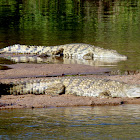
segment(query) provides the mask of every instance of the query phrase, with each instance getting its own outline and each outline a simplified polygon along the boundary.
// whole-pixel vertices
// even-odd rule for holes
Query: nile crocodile
[[[105,49],[98,47],[96,47],[92,45],[79,43],[75,43],[77,44],[68,44],[56,46],[33,46],[21,45],[17,44],[12,46],[5,47],[7,48],[0,49],[0,53],[8,53],[21,54],[19,53],[26,54],[42,56],[46,56],[61,55],[67,58],[83,59],[87,59],[89,60],[97,57],[102,58],[112,58],[116,59],[125,60],[127,59],[127,57],[118,53],[116,52],[118,51]]]
[[[53,77],[55,78],[38,79],[34,80],[20,81],[21,82],[5,83],[7,84],[1,83],[0,86],[0,92],[3,93],[6,91],[10,94],[47,94],[51,95],[68,94],[73,94],[79,96],[84,96],[99,97],[103,97],[103,95],[111,97],[140,97],[140,86],[138,85],[131,85],[121,82],[105,79],[98,79],[86,77]]]

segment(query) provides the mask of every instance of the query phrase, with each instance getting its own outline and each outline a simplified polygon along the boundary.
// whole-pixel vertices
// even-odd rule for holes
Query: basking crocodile
[[[41,79],[31,80],[16,82],[7,84],[1,83],[0,86],[0,93],[2,93],[6,92],[12,94],[47,94],[51,95],[68,94],[73,94],[79,96],[84,96],[99,97],[104,98],[104,96],[113,97],[140,97],[140,86],[138,85],[131,85],[121,82],[105,79],[98,79],[86,77],[54,77],[56,78],[51,78]]]
[[[21,45],[17,44],[12,46],[5,47],[7,48],[0,49],[0,53],[13,53],[18,54],[18,53],[34,55],[45,56],[61,55],[67,58],[83,59],[92,59],[97,57],[102,58],[114,58],[122,60],[126,60],[127,58],[127,57],[118,53],[114,50],[103,49],[103,48],[93,46],[93,45],[78,43],[74,44],[68,44],[56,46],[33,46]]]

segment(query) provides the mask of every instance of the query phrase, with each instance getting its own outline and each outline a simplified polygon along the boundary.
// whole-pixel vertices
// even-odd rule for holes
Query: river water
[[[108,49],[112,49],[116,50],[120,53],[128,56],[128,60],[119,62],[111,67],[115,69],[124,70],[139,70],[140,68],[140,29],[140,0],[124,0],[126,1],[118,0],[60,0],[61,1],[55,0],[0,0],[0,48],[15,44],[40,45],[48,46],[49,45],[57,45],[71,43],[85,43],[90,44]],[[8,62],[0,58],[0,63],[8,63]]]
[[[88,140],[93,139],[122,140],[132,140],[136,140],[140,139],[140,105],[121,105],[119,106],[112,106],[78,107],[64,107],[58,108],[26,109],[4,110],[0,110],[0,139],[4,140],[25,139],[29,140],[34,139],[34,140],[43,139],[58,139],[69,140],[73,139],[77,140],[78,139],[83,140],[87,139]]]

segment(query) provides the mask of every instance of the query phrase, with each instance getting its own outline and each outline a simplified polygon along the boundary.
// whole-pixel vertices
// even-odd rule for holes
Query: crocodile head
[[[127,56],[119,54],[116,50],[110,50],[97,47],[95,48],[94,49],[94,57],[107,58],[118,59],[123,60],[127,60]]]

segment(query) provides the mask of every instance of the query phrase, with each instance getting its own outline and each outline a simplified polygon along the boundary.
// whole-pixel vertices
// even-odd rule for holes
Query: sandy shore
[[[50,76],[74,75],[89,74],[91,75],[84,75],[86,76],[99,78],[103,78],[121,81],[131,84],[140,84],[140,73],[133,75],[119,75],[113,76],[105,75],[105,73],[111,71],[109,70],[111,69],[94,67],[82,65],[74,65],[54,64],[16,64],[9,66],[13,69],[4,70],[0,70],[0,82],[4,82],[8,83],[14,81],[19,81],[25,79],[29,79],[38,77],[42,77],[42,78]],[[0,102],[0,109],[13,108],[35,108],[55,106],[80,106],[101,105],[110,105],[131,104],[140,104],[140,98],[137,99],[123,98],[103,99],[90,97],[82,97],[70,95],[62,95],[51,97],[53,96],[45,95],[16,95],[18,96],[10,95],[1,95]]]
[[[34,95],[28,94],[30,95],[20,95],[16,96],[12,95],[2,96],[0,100],[0,109],[4,109],[23,108],[40,108],[53,107],[57,107],[74,106],[88,106],[105,105],[113,105],[130,104],[140,104],[140,99],[121,98],[108,99],[102,98],[103,99],[98,98],[88,97],[83,97],[70,95],[66,95],[54,96],[54,97],[46,95]]]
[[[37,77],[54,76],[71,75],[91,74],[99,74],[107,72],[111,71],[109,70],[111,69],[95,67],[85,65],[69,64],[28,64],[23,63],[19,64],[7,65],[10,69],[11,68],[13,69],[5,70],[0,70],[0,79],[5,78],[18,78],[33,77]]]

